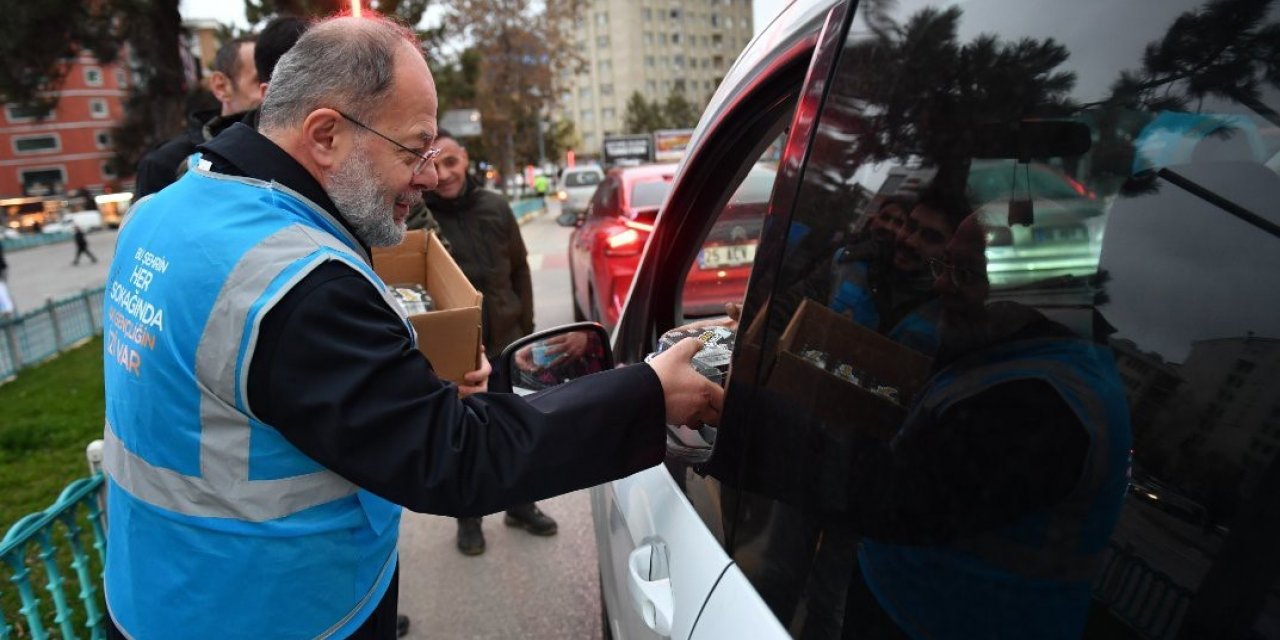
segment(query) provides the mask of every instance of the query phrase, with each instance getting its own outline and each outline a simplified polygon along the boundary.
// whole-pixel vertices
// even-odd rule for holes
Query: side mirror
[[[526,395],[562,384],[570,380],[614,368],[614,360],[607,331],[599,323],[584,322],[563,326],[532,334],[514,342],[504,350],[498,360],[490,382],[490,391]]]
[[[556,222],[559,226],[568,227],[572,227],[577,226],[577,215],[572,212],[563,212],[556,218]]]

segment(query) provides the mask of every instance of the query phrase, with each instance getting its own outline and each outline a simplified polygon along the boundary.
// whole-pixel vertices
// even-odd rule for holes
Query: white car
[[[590,200],[597,187],[604,180],[604,172],[599,166],[587,165],[564,169],[560,179],[560,186],[557,196],[561,203],[563,213],[579,214],[585,211]]]
[[[1249,36],[1278,29],[1275,11],[1236,16],[1233,3],[1198,0],[1005,0],[881,2],[795,0],[747,46],[710,99],[649,235],[601,364],[560,363],[557,370],[586,372],[643,362],[663,334],[706,313],[704,279],[727,270],[706,249],[754,235],[751,225],[717,225],[740,210],[733,198],[755,165],[778,167],[762,216],[745,295],[726,288],[724,302],[741,303],[739,330],[730,353],[719,426],[668,426],[665,462],[591,490],[606,638],[702,640],[809,638],[1280,638],[1280,515],[1280,178],[1243,130],[1274,131],[1273,55]],[[936,363],[894,338],[889,327],[842,307],[850,274],[863,274],[869,291],[921,293],[954,322]],[[1134,167],[1141,130],[1172,104],[1195,110],[1239,114],[1206,153],[1173,154],[1156,171]],[[879,211],[887,179],[934,166],[887,249],[862,233]],[[512,353],[559,331],[604,331],[584,322],[517,341],[500,357],[494,378],[512,380]],[[1001,275],[1010,263],[985,253],[995,245],[1022,249],[1027,269],[1013,282]],[[1007,367],[985,378],[951,383],[994,363]],[[912,311],[915,332],[939,327]],[[1039,437],[1051,431],[1076,444],[1058,446]],[[1186,505],[1160,507],[1164,495],[1185,496]],[[1131,471],[1149,491],[1126,491]]]

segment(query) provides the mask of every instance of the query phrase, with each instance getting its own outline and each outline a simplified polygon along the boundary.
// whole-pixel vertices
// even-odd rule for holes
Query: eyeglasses
[[[940,278],[945,273],[949,273],[951,283],[957,287],[966,286],[980,282],[985,279],[985,273],[954,265],[937,259],[928,259],[927,262],[931,273],[934,278]]]
[[[411,169],[414,176],[419,175],[428,163],[433,161],[441,154],[441,148],[429,147],[425,153],[417,151],[402,144],[337,109],[334,109],[339,115],[354,124],[389,142],[404,151],[414,156],[418,159]]]

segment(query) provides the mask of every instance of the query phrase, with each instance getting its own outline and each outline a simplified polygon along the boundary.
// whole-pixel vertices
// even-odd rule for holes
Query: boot
[[[534,502],[509,509],[504,516],[504,525],[523,528],[533,535],[544,536],[554,535],[558,529],[557,523],[551,518],[539,510]]]
[[[405,637],[408,633],[410,625],[410,620],[407,615],[398,614],[396,624],[396,638]]]
[[[465,555],[474,556],[482,554],[485,550],[485,541],[481,526],[481,518],[458,518],[457,545],[459,551]]]

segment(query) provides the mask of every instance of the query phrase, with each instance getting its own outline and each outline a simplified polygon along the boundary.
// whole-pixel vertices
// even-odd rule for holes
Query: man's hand
[[[464,380],[465,384],[458,384],[458,393],[460,398],[464,398],[472,394],[477,393],[487,392],[487,384],[492,368],[485,354],[483,346],[482,345],[480,356],[481,367],[477,370],[464,374]]]
[[[741,313],[741,306],[732,302],[727,302],[725,306],[726,317],[711,318],[697,321],[678,327],[674,330],[678,331],[708,328],[722,326],[736,331],[738,327]]]
[[[663,388],[666,419],[669,424],[696,427],[701,423],[718,425],[725,391],[698,373],[691,364],[691,358],[704,346],[695,338],[686,338],[657,356],[648,363],[659,377]]]

